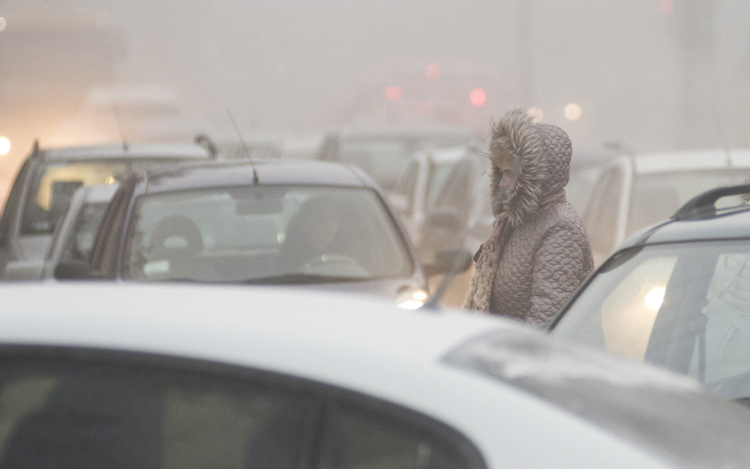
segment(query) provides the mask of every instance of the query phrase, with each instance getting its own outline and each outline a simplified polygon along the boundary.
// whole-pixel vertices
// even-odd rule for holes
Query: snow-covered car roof
[[[699,393],[690,381],[622,362],[596,353],[552,345],[549,338],[504,320],[468,314],[401,311],[386,302],[314,292],[268,288],[179,285],[77,285],[22,285],[1,287],[3,306],[0,318],[0,345],[70,347],[144,353],[222,363],[265,370],[336,386],[408,407],[447,424],[467,436],[482,452],[489,467],[670,467],[665,461],[685,462],[689,456],[703,467],[724,467],[728,464],[748,465],[750,452],[746,447],[748,410]],[[631,424],[644,424],[640,437]],[[700,424],[676,427],[700,419]],[[642,400],[655,397],[651,404]]]

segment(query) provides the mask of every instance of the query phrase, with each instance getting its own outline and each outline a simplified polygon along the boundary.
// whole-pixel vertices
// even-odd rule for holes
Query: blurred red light
[[[486,102],[486,97],[487,99],[486,93],[483,89],[479,88],[475,88],[470,95],[470,100],[473,105],[477,107],[482,107]]]
[[[674,2],[671,0],[662,0],[659,5],[659,7],[661,14],[668,16],[674,14],[675,9]]]
[[[428,79],[433,80],[439,78],[441,71],[439,66],[435,64],[431,64],[426,67],[425,72]]]
[[[390,101],[396,101],[400,100],[403,96],[403,91],[400,87],[396,86],[390,86],[385,89],[384,94],[385,98]]]

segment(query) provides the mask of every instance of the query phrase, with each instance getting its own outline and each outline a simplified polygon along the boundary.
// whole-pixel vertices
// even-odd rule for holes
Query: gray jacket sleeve
[[[531,290],[531,307],[526,318],[530,324],[540,328],[546,327],[559,311],[578,289],[582,281],[589,273],[586,266],[583,240],[579,240],[576,232],[562,227],[555,227],[549,231],[542,241],[534,256],[534,261]]]

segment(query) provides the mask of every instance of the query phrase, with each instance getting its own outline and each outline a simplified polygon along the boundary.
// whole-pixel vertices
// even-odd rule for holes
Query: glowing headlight
[[[405,296],[400,296],[397,300],[398,307],[404,309],[414,310],[422,307],[429,296],[427,292],[421,289],[418,289],[413,291]]]

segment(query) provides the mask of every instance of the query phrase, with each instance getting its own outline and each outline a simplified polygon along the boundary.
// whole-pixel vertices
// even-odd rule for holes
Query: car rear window
[[[637,361],[650,363],[693,378],[725,397],[735,399],[750,399],[750,244],[746,241],[722,241],[667,244],[636,248],[620,253],[606,264],[568,307],[553,330],[554,334]]]

